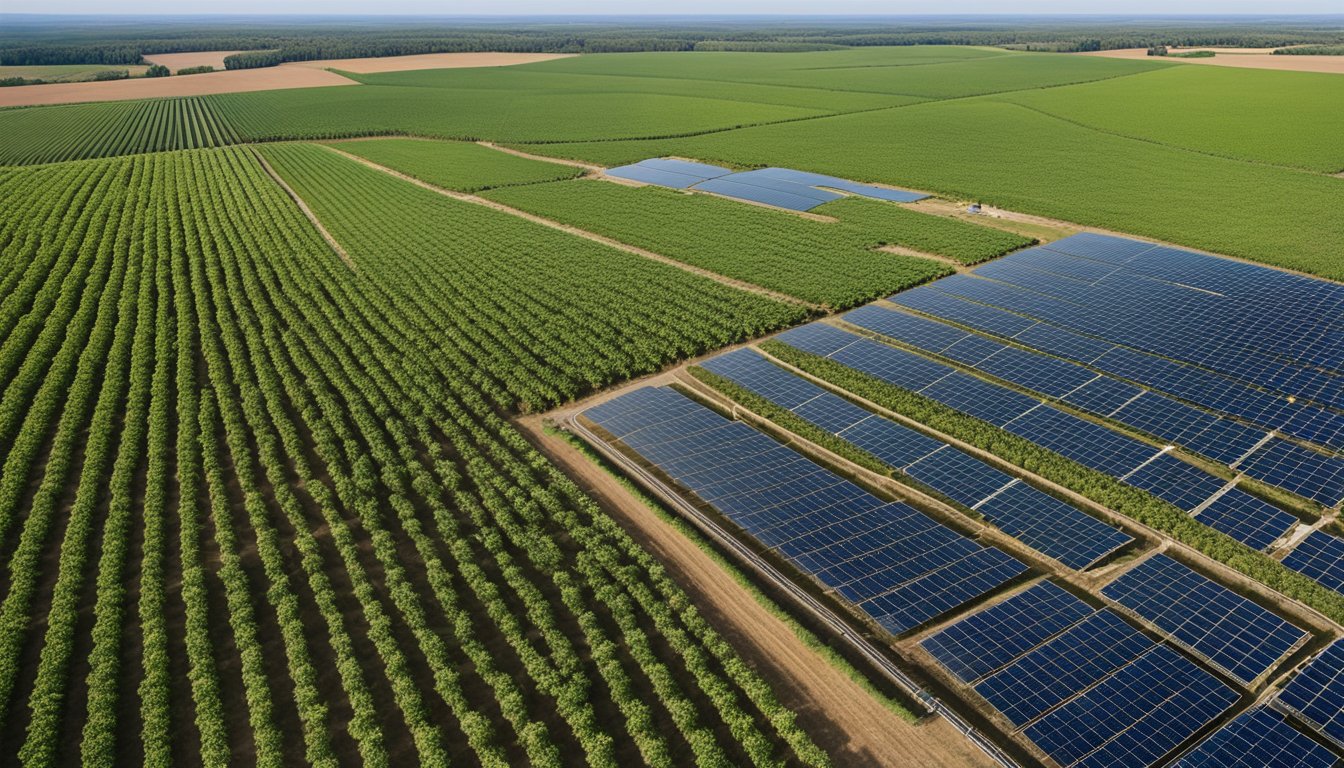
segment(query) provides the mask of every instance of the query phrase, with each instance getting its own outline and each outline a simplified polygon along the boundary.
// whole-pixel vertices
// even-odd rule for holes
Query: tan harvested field
[[[1216,56],[1208,58],[1147,57],[1145,48],[1135,48],[1090,52],[1081,55],[1109,58],[1144,59],[1231,67],[1344,74],[1344,56],[1310,55],[1274,55],[1270,49],[1231,48],[1227,49],[1213,48],[1169,49],[1172,53],[1197,50],[1213,50]]]
[[[902,720],[801,641],[785,623],[770,613],[693,542],[655,515],[615,479],[562,440],[544,433],[538,416],[521,420],[518,425],[541,450],[610,512],[628,531],[653,552],[721,633],[771,683],[782,702],[798,714],[798,722],[833,759],[836,766],[866,766],[939,768],[993,766],[992,761],[941,717],[914,724]]]
[[[224,69],[224,57],[242,52],[235,50],[227,51],[214,51],[148,54],[142,58],[152,63],[166,66],[174,73],[183,68],[198,66],[212,66],[218,69]]]
[[[477,53],[439,53],[402,56],[320,60],[293,63],[293,65],[319,69],[335,69],[362,74],[429,69],[491,67],[518,65],[571,57],[577,54],[512,53],[503,52],[481,52]]]
[[[207,73],[182,77],[144,78],[113,81],[48,84],[0,88],[0,107],[44,105],[104,101],[129,100],[161,97],[194,96],[241,92],[331,86],[358,85],[354,81],[331,72],[288,64],[275,67]]]

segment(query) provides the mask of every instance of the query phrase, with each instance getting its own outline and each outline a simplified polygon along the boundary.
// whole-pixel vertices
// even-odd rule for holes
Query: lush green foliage
[[[632,138],[677,135],[818,115],[818,110],[763,104],[746,104],[724,99],[615,91],[573,94],[541,90],[527,95],[481,89],[430,89],[406,86],[324,88],[232,94],[210,97],[218,110],[243,137],[254,140],[299,138],[313,139],[394,134],[398,133],[454,139],[528,141],[577,140],[617,137]]]
[[[582,170],[571,166],[529,159],[472,143],[431,141],[412,139],[389,138],[342,142],[332,145],[344,152],[364,158],[439,187],[466,192],[472,192],[497,187],[567,179],[581,174]]]
[[[238,138],[229,123],[216,112],[208,98],[187,97],[125,102],[111,102],[0,110],[0,134],[6,138],[0,145],[0,165],[20,165],[168,150],[224,146],[236,142]]]
[[[506,357],[475,359],[465,316],[438,338],[427,335],[416,299],[369,260],[352,270],[329,248],[248,150],[228,148],[62,164],[2,173],[0,304],[0,544],[6,588],[0,619],[0,757],[17,765],[230,764],[244,751],[262,765],[518,764],[614,766],[633,757],[655,766],[829,763],[765,685],[715,633],[655,561],[529,445],[480,393],[478,375],[508,375]],[[291,158],[306,152],[358,166],[311,146],[276,153]],[[630,276],[676,292],[653,273]]]
[[[658,369],[667,363],[793,322],[805,315],[805,309],[733,289],[676,268],[607,247],[471,203],[458,201],[416,186],[315,145],[283,144],[264,147],[265,157],[307,203],[351,257],[357,270],[367,271],[396,286],[408,311],[413,307],[426,340],[437,344],[460,343],[476,364],[473,381],[501,405],[533,408],[558,403],[610,382]]]
[[[924,213],[912,208],[878,202],[858,197],[848,197],[813,209],[813,213],[838,217],[842,224],[863,230],[880,244],[902,246],[927,253],[945,256],[965,264],[975,264],[1032,244],[1036,241],[1013,233],[957,219]]]
[[[1098,83],[1005,95],[1005,99],[1102,131],[1223,156],[1333,173],[1344,169],[1344,141],[1338,140],[1339,104],[1344,103],[1344,78],[1329,74],[1209,67],[1175,66],[1137,78],[1120,78]]]
[[[182,75],[201,74],[216,71],[214,66],[210,65],[199,65],[197,66],[185,67],[178,70],[173,74],[177,75]]]
[[[585,229],[718,273],[814,302],[845,308],[945,274],[950,270],[935,262],[871,250],[884,241],[895,241],[890,233],[906,231],[906,217],[919,219],[935,217],[905,211],[893,204],[862,201],[838,209],[839,223],[828,223],[708,195],[688,194],[652,186],[636,188],[595,180],[573,181],[494,190],[485,196],[508,205]],[[851,211],[861,223],[849,221]]]
[[[933,400],[822,357],[804,352],[777,341],[766,341],[761,347],[781,360],[881,406],[911,418],[1075,492],[1099,504],[1157,530],[1262,583],[1337,620],[1344,619],[1344,596],[1286,567],[1274,559],[1208,527],[1170,503],[1094,469],[1088,468],[1030,441]]]
[[[1277,49],[1272,52],[1279,55],[1344,55],[1344,45],[1303,45]]]
[[[992,97],[921,105],[745,129],[677,140],[532,146],[533,151],[615,165],[654,156],[675,155],[738,165],[780,165],[865,181],[879,181],[1139,235],[1343,279],[1344,263],[1338,256],[1338,243],[1344,241],[1344,218],[1335,214],[1344,204],[1344,186],[1337,178],[1214,156],[1108,133]]]

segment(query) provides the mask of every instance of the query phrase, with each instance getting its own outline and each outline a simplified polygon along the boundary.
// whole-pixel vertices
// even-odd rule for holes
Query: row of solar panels
[[[1026,566],[996,548],[983,546],[905,504],[884,501],[740,422],[729,420],[671,389],[647,386],[583,411],[588,419],[789,562],[850,602],[894,635],[905,632],[997,588],[1027,572]]]
[[[943,668],[972,689],[1061,766],[1148,766],[1160,760],[1226,712],[1239,698],[1238,692],[1169,647],[1155,642],[1113,610],[1095,608],[1047,580],[924,638],[921,645]],[[1308,639],[1306,632],[1160,553],[1145,560],[1107,585],[1101,593],[1117,607],[1168,635],[1173,642],[1236,679],[1247,683],[1263,675]],[[1338,760],[1331,752],[1271,713],[1257,708],[1241,715],[1186,753],[1178,764],[1186,766],[1329,766]]]
[[[1023,394],[989,382],[913,352],[898,349],[820,322],[781,333],[779,340],[801,350],[816,354],[979,418],[1091,468],[1096,469],[1151,492],[1197,515],[1199,521],[1255,548],[1264,550],[1287,533],[1297,521],[1294,517],[1161,450]]]
[[[914,202],[928,196],[903,190],[896,190],[813,173],[774,167],[736,173],[724,167],[667,158],[655,158],[609,169],[605,173],[610,176],[679,189],[692,189],[796,211],[806,211],[844,196],[831,190],[838,190],[875,199],[897,202]]]
[[[1064,295],[1082,288],[1082,294],[1095,298],[1138,294],[1159,296],[1166,301],[1153,303],[1151,310],[1194,335],[1183,339],[1174,332],[1145,327],[1143,316],[1122,317],[1113,303],[1098,308],[1122,324],[1110,332],[1130,336],[1140,346],[1180,353],[1173,356],[1219,370],[1224,362],[1235,372],[1244,362],[1245,353],[1276,365],[1344,372],[1344,342],[1340,335],[1344,306],[1344,286],[1264,267],[1124,238],[1086,234],[1048,244],[1048,250],[1076,258],[1051,260],[1041,266],[1061,278],[1051,285]]]
[[[1344,339],[1344,306],[1328,311],[1319,308],[1308,318],[1298,318],[1291,298],[1280,294],[1270,304],[1252,303],[1144,276],[1105,277],[1095,284],[1084,279],[1112,266],[1077,255],[1099,247],[1132,245],[1154,255],[1155,265],[1191,258],[1248,269],[1271,285],[1286,278],[1318,285],[1333,293],[1337,286],[1270,270],[1130,240],[1085,234],[1013,254],[977,269],[974,275],[956,275],[900,296],[898,303],[1016,340],[1018,334],[1039,333],[1036,348],[1127,378],[1199,405],[1335,449],[1344,449],[1344,416],[1331,409],[1344,408],[1344,375],[1319,369],[1338,353],[1327,351]],[[1243,319],[1268,320],[1268,337],[1250,346],[1251,333],[1238,325]],[[1216,317],[1190,304],[1212,301],[1227,304]],[[1291,348],[1323,352],[1319,355],[1286,352]],[[1284,354],[1296,354],[1301,360],[1287,360]]]
[[[1063,359],[1031,351],[918,316],[870,305],[845,314],[846,321],[909,345],[951,359],[1017,385],[1182,446],[1254,477],[1332,507],[1344,498],[1344,459],[1329,457],[1275,437],[1266,432],[1208,412]],[[1030,346],[1034,341],[1048,348],[1054,345],[1026,332],[1013,340]],[[903,293],[892,297],[892,302],[909,303]]]
[[[741,349],[718,356],[704,363],[703,367],[790,411],[815,426],[845,440],[942,495],[978,512],[987,520],[1015,538],[1071,568],[1084,569],[1132,541],[1128,535],[1039,490],[1016,479],[955,448],[864,409],[769,362],[754,350]]]

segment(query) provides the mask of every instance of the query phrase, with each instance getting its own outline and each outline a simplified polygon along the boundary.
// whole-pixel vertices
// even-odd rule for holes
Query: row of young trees
[[[234,148],[155,154],[0,172],[0,193],[13,203],[0,218],[0,446],[0,586],[0,761],[227,765],[246,752],[263,765],[343,763],[342,753],[370,765],[476,763],[486,764],[825,765],[828,761],[761,681],[703,619],[652,558],[519,435],[477,383],[480,375],[509,381],[499,357],[477,358],[465,336],[424,337],[425,294],[412,294],[373,262],[343,263],[270,179],[252,150]],[[591,314],[602,295],[571,299]]]

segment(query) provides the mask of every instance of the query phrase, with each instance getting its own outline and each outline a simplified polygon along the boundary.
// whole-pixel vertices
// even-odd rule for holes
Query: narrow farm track
[[[775,686],[783,703],[799,713],[800,723],[839,765],[892,766],[990,766],[995,764],[942,718],[932,718],[913,725],[890,711],[844,674],[804,644],[784,622],[765,609],[741,584],[725,576],[722,568],[693,542],[652,512],[623,485],[560,438],[545,433],[538,416],[520,420],[517,425],[545,455],[571,477],[671,569],[676,579],[712,618],[717,627]]]
[[[275,172],[267,161],[260,153],[253,151],[254,155],[262,167],[275,183],[280,186],[310,222],[332,249],[352,270],[356,269],[355,264],[341,245],[331,234],[311,210],[305,201]]]
[[[713,280],[724,285],[771,298],[784,303],[804,306],[815,312],[822,312],[826,309],[818,304],[803,301],[797,298],[689,265],[677,260],[563,223],[539,216],[475,195],[443,189],[393,169],[327,145],[322,145],[327,149],[346,158],[425,189],[454,199],[479,205],[610,247],[678,268],[690,273]]]
[[[533,154],[517,149],[501,145],[494,142],[482,140],[475,143],[482,146],[522,158],[564,165],[584,169],[590,173],[597,174],[602,172],[606,169],[602,166],[569,159],[557,158]]]

